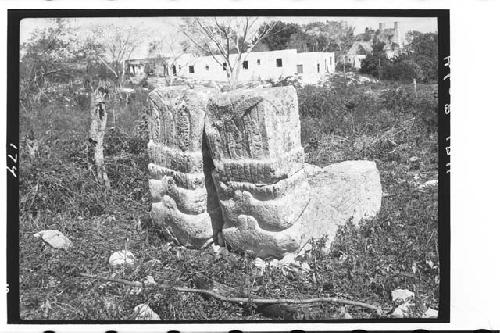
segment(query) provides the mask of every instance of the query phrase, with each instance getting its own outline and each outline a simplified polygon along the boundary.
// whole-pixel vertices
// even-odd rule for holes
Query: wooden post
[[[107,118],[106,105],[106,101],[108,97],[108,90],[103,83],[100,82],[97,88],[91,92],[91,109],[90,107],[91,122],[89,136],[89,158],[93,158],[93,163],[89,163],[89,169],[93,168],[94,163],[96,168],[98,181],[103,183],[108,190],[111,186],[105,169],[105,165],[103,147],[103,142],[105,133]]]

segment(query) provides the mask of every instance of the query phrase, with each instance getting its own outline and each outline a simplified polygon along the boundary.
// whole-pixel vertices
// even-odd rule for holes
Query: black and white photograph
[[[351,10],[275,11],[271,10],[137,11],[105,10],[27,11],[10,11],[9,28],[15,30],[10,72],[19,78],[8,82],[17,95],[9,98],[9,119],[16,119],[18,140],[7,145],[7,152],[17,160],[7,170],[10,189],[18,193],[16,212],[9,205],[9,275],[19,282],[9,286],[9,320],[19,323],[250,322],[449,322],[449,165],[449,107],[449,10]]]

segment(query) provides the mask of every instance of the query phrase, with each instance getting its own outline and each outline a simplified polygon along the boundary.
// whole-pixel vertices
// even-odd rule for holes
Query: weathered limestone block
[[[202,136],[203,138],[205,112],[209,96],[213,92],[209,89],[199,89],[195,90],[184,87],[162,87],[154,90],[150,93],[151,118],[149,131],[150,135],[150,140],[148,144],[149,155],[152,162],[149,166],[150,178],[149,184],[153,203],[151,212],[155,222],[170,227],[173,233],[183,244],[197,246],[201,245],[214,234],[211,218],[213,207],[213,200],[209,201],[208,196],[216,196],[214,185],[208,188],[206,182]],[[220,230],[222,222],[217,223]]]
[[[224,93],[214,96],[208,103],[205,130],[215,168],[212,174],[216,186],[225,226],[229,228],[240,224],[240,216],[247,216],[253,218],[261,230],[276,231],[287,229],[295,223],[309,201],[309,186],[303,171],[304,159],[304,152],[300,142],[300,124],[298,110],[297,94],[293,87],[282,87],[239,90]]]
[[[286,178],[289,174],[300,170],[304,160],[300,139],[300,124],[296,90],[292,87],[280,87],[240,90],[232,91],[220,94],[211,99],[208,106],[205,129],[209,146],[217,172],[231,180],[244,180],[248,181],[256,177],[263,177],[263,182],[272,183],[275,179],[265,179],[266,177],[275,178]]]
[[[304,228],[296,223],[290,228],[283,231],[271,231],[262,229],[257,222],[252,216],[244,215],[238,215],[238,226],[224,226],[224,240],[235,250],[246,251],[262,258],[274,257],[281,258],[285,253],[297,251],[303,242],[303,238],[296,229],[302,230]]]
[[[282,257],[285,253],[297,251],[304,243],[313,238],[328,237],[327,247],[333,240],[338,228],[350,220],[356,225],[363,219],[373,218],[380,209],[382,193],[379,173],[375,163],[370,161],[348,161],[330,165],[323,168],[309,166],[305,167],[310,172],[308,182],[311,188],[311,195],[309,203],[297,221],[290,228],[279,231],[273,231],[262,229],[252,216],[239,215],[236,223],[224,228],[224,238],[235,249],[249,251],[260,257]]]
[[[358,225],[362,219],[369,219],[375,217],[378,213],[381,206],[382,190],[380,179],[380,175],[375,162],[364,160],[348,161],[339,163],[335,163],[325,167],[319,172],[310,178],[309,182],[314,189],[316,200],[314,200],[311,208],[315,208],[318,211],[324,207],[329,205],[334,206],[340,215],[338,216],[343,220],[350,219],[354,225]],[[304,216],[305,219],[311,213],[311,209]],[[313,216],[317,215],[317,212],[312,212]],[[314,231],[322,233],[321,229]]]
[[[173,178],[166,176],[160,180],[150,179],[149,184],[153,202],[161,201],[164,196],[168,196],[174,200],[178,209],[182,212],[188,214],[200,214],[207,211],[207,192],[205,188],[201,187],[194,190],[190,190],[177,186]]]
[[[307,174],[304,170],[300,170],[289,177],[278,181],[272,184],[255,183],[249,182],[221,180],[217,172],[213,173],[213,177],[219,185],[218,191],[220,200],[224,201],[225,200],[234,197],[236,191],[244,192],[245,191],[250,193],[255,198],[263,201],[280,198],[286,196],[302,187],[306,182]]]
[[[180,172],[164,167],[158,165],[151,162],[148,166],[149,172],[152,179],[160,180],[166,176],[173,177],[176,183],[181,187],[193,190],[202,187],[205,181],[205,174],[202,172],[190,173],[186,173]]]
[[[149,98],[151,107],[151,116],[153,120],[150,124],[150,139],[156,143],[183,151],[197,152],[201,153],[205,111],[208,98],[213,91],[210,89],[198,89],[194,90],[187,87],[164,87],[155,89],[149,94]]]
[[[178,241],[184,245],[189,246],[200,247],[207,240],[213,237],[213,232],[210,215],[206,213],[192,215],[183,213],[177,208],[174,200],[168,196],[164,196],[161,202],[153,202],[151,214],[156,223],[162,223],[169,227]]]
[[[221,180],[226,181],[230,180],[257,183],[271,184],[288,177],[299,171],[303,168],[304,158],[304,152],[302,147],[298,147],[292,151],[285,153],[281,157],[273,158],[233,160],[229,159],[214,160],[217,171],[220,175]]]
[[[184,152],[175,148],[171,148],[162,144],[160,144],[152,140],[150,140],[148,144],[149,155],[153,163],[159,166],[170,169],[170,170],[185,173],[192,173],[203,172],[203,161],[201,149],[197,151],[192,151]]]
[[[283,230],[292,226],[303,211],[309,197],[310,189],[303,170],[301,170],[291,177],[270,185],[239,182],[217,182],[217,176],[214,177],[219,186],[219,202],[222,210],[226,218],[227,226],[234,225],[238,225],[238,215],[247,215],[251,216],[258,221],[260,227],[266,230],[275,231]]]

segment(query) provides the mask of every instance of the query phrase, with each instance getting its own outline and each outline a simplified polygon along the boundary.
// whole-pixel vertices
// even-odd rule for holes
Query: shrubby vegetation
[[[131,29],[123,31],[111,24],[103,26],[97,25],[92,32],[92,37],[86,37],[78,36],[75,29],[69,25],[67,19],[53,19],[47,28],[35,30],[30,38],[20,46],[21,57],[20,62],[20,110],[21,126],[31,127],[33,122],[33,117],[38,117],[42,121],[47,118],[40,112],[51,104],[65,105],[68,109],[76,107],[81,111],[89,107],[91,84],[100,80],[105,82],[110,91],[110,104],[123,102],[126,97],[120,92],[120,88],[127,85],[123,60],[137,47],[137,39],[141,32]]]
[[[406,46],[401,54],[392,59],[388,59],[384,49],[384,43],[374,40],[372,52],[362,62],[360,73],[365,73],[384,80],[396,80],[406,82],[411,82],[414,78],[418,82],[427,83],[436,82],[438,71],[438,44],[437,33],[429,33],[423,34],[417,31],[413,31],[408,34],[409,44]]]
[[[352,46],[354,39],[354,28],[337,21],[317,22],[312,22],[307,24],[301,25],[294,23],[287,23],[280,21],[274,21],[262,24],[260,28],[263,31],[272,26],[270,33],[261,41],[261,47],[271,51],[295,48],[300,52],[338,52],[343,55]]]
[[[318,119],[321,127],[310,132],[329,133],[345,137],[352,136],[362,133],[368,135],[373,135],[393,126],[395,122],[401,121],[409,115],[415,116],[421,122],[424,129],[437,128],[437,101],[434,97],[432,89],[427,86],[418,86],[425,91],[415,94],[410,86],[399,86],[389,83],[379,83],[377,91],[372,89],[374,85],[362,85],[356,86],[350,85],[340,76],[330,78],[321,88],[313,85],[306,85],[303,89],[298,89],[300,114],[303,119]],[[307,141],[307,135],[302,140]]]

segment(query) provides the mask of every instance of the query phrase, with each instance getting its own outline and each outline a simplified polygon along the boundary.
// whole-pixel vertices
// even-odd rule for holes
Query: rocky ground
[[[86,109],[55,103],[45,108],[39,117],[31,120],[40,141],[40,157],[31,161],[21,155],[20,200],[20,298],[22,319],[95,320],[159,319],[166,320],[249,320],[292,319],[328,320],[391,317],[417,317],[434,316],[438,308],[440,267],[438,257],[437,123],[433,117],[435,102],[433,93],[435,86],[419,86],[419,96],[412,96],[411,87],[400,88],[387,83],[352,84],[337,89],[334,82],[324,87],[306,87],[298,89],[302,126],[302,143],[307,153],[308,162],[321,166],[346,160],[367,159],[375,161],[380,172],[383,192],[381,212],[374,220],[363,222],[357,230],[350,224],[340,229],[331,249],[325,251],[322,239],[312,243],[294,265],[283,262],[262,262],[248,255],[232,253],[209,246],[201,251],[179,247],[166,230],[138,222],[151,206],[147,180],[147,141],[141,117],[144,101],[139,95],[128,105],[116,108],[116,128],[108,131],[106,141],[106,162],[112,189],[108,191],[95,182],[94,176],[87,171],[85,145],[88,123]],[[250,303],[242,305],[220,301],[208,296],[162,288],[160,284],[176,288],[181,287],[217,290],[236,297],[305,299],[315,297],[334,297],[366,303],[381,308],[378,312],[362,306],[328,303],[311,306],[265,307]],[[56,228],[72,242],[70,247],[57,249],[47,244],[37,232]],[[82,277],[83,273],[147,283],[141,288],[114,282]],[[133,254],[124,265],[110,265],[111,254],[125,250]]]

